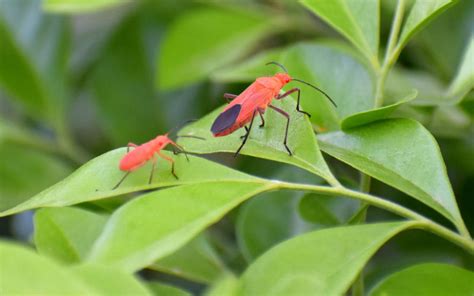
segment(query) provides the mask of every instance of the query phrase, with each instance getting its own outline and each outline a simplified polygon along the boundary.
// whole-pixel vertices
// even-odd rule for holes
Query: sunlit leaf
[[[90,0],[86,1],[80,0],[43,0],[43,9],[50,12],[67,13],[80,13],[93,12],[98,10],[105,9],[131,1],[129,0]]]
[[[94,288],[95,294],[107,296],[108,295],[152,295],[145,285],[132,275],[110,267],[90,265],[76,266],[72,270],[75,276],[88,285]]]
[[[427,263],[413,266],[393,274],[384,279],[373,288],[369,295],[372,296],[398,295],[417,295],[421,296],[450,295],[474,295],[474,273],[465,269],[450,265],[435,263]]]
[[[4,210],[0,216],[4,216],[34,208],[43,207],[57,207],[71,205],[83,202],[101,199],[144,190],[181,184],[200,183],[219,180],[224,181],[255,180],[255,178],[201,158],[190,156],[189,163],[183,155],[176,155],[168,154],[176,160],[175,165],[176,173],[180,179],[176,180],[171,173],[169,163],[163,160],[158,160],[152,185],[147,183],[150,173],[151,163],[133,172],[117,190],[111,190],[125,174],[117,168],[120,160],[126,152],[126,148],[120,148],[106,153],[86,163],[67,178],[18,205]]]
[[[277,161],[294,165],[302,168],[320,176],[330,182],[335,182],[333,177],[319,150],[311,125],[304,115],[296,111],[296,103],[290,96],[280,101],[276,101],[272,104],[285,110],[290,116],[290,124],[288,136],[288,145],[293,152],[293,156],[289,156],[283,144],[286,121],[285,117],[271,109],[265,113],[265,127],[259,129],[258,125],[260,120],[257,116],[246,146],[241,150],[241,154],[253,156]],[[179,143],[183,144],[189,151],[197,153],[235,152],[242,141],[239,137],[246,133],[244,129],[236,131],[228,136],[214,138],[209,128],[222,110],[222,108],[219,108],[198,121],[191,124],[180,131],[180,134],[187,135],[192,135],[203,137],[206,141],[201,141],[190,138],[180,138]]]
[[[318,138],[324,151],[369,175],[378,179],[410,195],[436,210],[455,223],[459,225],[462,221],[441,154],[438,145],[433,137],[422,125],[415,121],[407,119],[392,119],[377,122],[361,127],[348,130],[344,132],[337,132],[320,135]]]
[[[163,43],[163,48],[157,61],[158,73],[157,85],[162,89],[168,89],[177,88],[203,80],[213,71],[237,59],[250,50],[262,38],[274,30],[272,19],[264,15],[236,10],[216,9],[200,9],[189,12],[178,18],[170,29]]]
[[[380,4],[378,0],[362,0],[356,1],[336,0],[332,1],[320,0],[301,0],[300,2],[314,13],[320,17],[348,39],[364,54],[365,54],[370,61],[374,62],[378,59],[379,36],[379,8]]]
[[[176,251],[208,226],[216,222],[229,211],[245,200],[263,191],[270,189],[273,185],[264,181],[246,180],[228,182],[211,182],[180,186],[150,193],[135,199],[115,211],[107,223],[102,234],[96,242],[89,258],[90,261],[106,264],[128,271],[138,270]]]
[[[355,127],[360,126],[374,122],[380,120],[385,119],[389,116],[400,106],[415,99],[417,95],[417,90],[412,90],[410,94],[407,95],[402,99],[396,103],[379,108],[366,111],[354,114],[345,118],[344,119],[341,124],[342,129],[345,130]]]
[[[101,232],[107,220],[107,216],[101,215],[88,211],[76,208],[70,208],[64,207],[62,208],[45,208],[40,210],[35,213],[35,244],[39,253],[67,263],[79,262],[84,259],[86,254],[89,252],[92,245]]]
[[[410,39],[415,33],[422,29],[425,25],[439,14],[450,6],[454,2],[451,0],[432,0],[428,1],[422,0],[415,0],[415,1],[409,12],[407,17],[403,25],[398,42],[398,46],[403,47]]]
[[[241,295],[340,295],[344,294],[368,260],[387,240],[414,224],[409,222],[398,222],[339,227],[315,231],[310,233],[304,234],[284,242],[271,249],[256,260],[244,273],[240,281]]]
[[[205,234],[201,234],[189,242],[182,248],[170,255],[159,260],[152,265],[148,267],[152,269],[171,274],[184,278],[203,283],[210,283],[215,280],[224,272],[225,268],[223,264],[213,248],[210,244]]]
[[[211,286],[205,291],[204,295],[207,296],[220,296],[224,295],[229,296],[237,296],[238,294],[238,280],[233,274],[227,273],[226,273]]]
[[[148,286],[149,290],[151,290],[155,296],[190,296],[191,294],[186,291],[183,290],[171,285],[163,284],[159,282],[149,282],[147,286]]]
[[[0,252],[2,255],[0,269],[2,276],[2,285],[0,285],[0,293],[4,295],[23,294],[23,295],[36,293],[47,294],[62,294],[67,293],[84,294],[91,293],[90,288],[73,275],[51,260],[39,256],[32,251],[23,246],[13,244],[2,241],[0,244]],[[28,272],[24,272],[26,267]]]
[[[126,291],[130,294],[137,295],[151,295],[132,275],[126,274],[119,271],[97,266],[85,266],[75,269],[70,269],[60,265],[51,259],[37,255],[31,250],[23,246],[14,244],[9,242],[0,241],[0,253],[2,256],[0,268],[0,272],[2,276],[2,283],[0,286],[0,293],[3,295],[30,295],[34,294],[49,295],[111,295],[121,291]]]

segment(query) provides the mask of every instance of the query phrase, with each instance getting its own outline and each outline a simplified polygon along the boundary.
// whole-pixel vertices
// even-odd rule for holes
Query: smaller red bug
[[[155,154],[171,163],[171,174],[177,179],[179,179],[174,170],[174,159],[161,153],[161,152],[168,144],[172,145],[179,150],[172,149],[175,155],[181,152],[185,154],[186,159],[189,161],[187,154],[183,147],[171,140],[169,137],[170,132],[163,135],[160,135],[153,139],[141,145],[137,145],[133,143],[127,143],[127,152],[120,161],[119,166],[120,170],[127,173],[122,178],[112,189],[113,190],[119,187],[120,185],[130,173],[141,167],[149,161],[153,161],[148,184],[151,184],[152,181],[156,163],[156,159]],[[188,135],[179,135],[175,138],[184,137],[189,137],[204,140],[204,138]],[[130,151],[130,147],[136,148]]]

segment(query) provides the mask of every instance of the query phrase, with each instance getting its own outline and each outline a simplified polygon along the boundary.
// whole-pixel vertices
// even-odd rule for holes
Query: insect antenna
[[[189,162],[188,153],[182,146],[178,144],[173,142],[172,145],[176,147],[179,151],[180,152],[184,153],[187,160]],[[203,140],[205,140],[205,138],[197,136],[189,135],[177,135],[176,138],[193,138]],[[176,152],[175,154],[177,154]]]
[[[332,104],[336,107],[337,107],[337,105],[331,97],[325,92],[319,88],[309,83],[299,79],[293,78],[291,79],[294,81],[296,81],[307,85],[313,88],[321,93],[327,98],[329,99]]]
[[[189,123],[197,121],[197,119],[190,119],[192,120],[188,120],[177,125],[171,129],[169,130],[167,134],[172,134],[176,131],[180,129],[185,125]]]
[[[267,63],[264,65],[270,65],[272,64],[278,66],[282,69],[288,74],[288,72],[286,68],[281,64],[277,62],[273,61]]]
[[[206,140],[205,138],[197,136],[191,135],[177,135],[176,138],[193,138],[202,140]]]

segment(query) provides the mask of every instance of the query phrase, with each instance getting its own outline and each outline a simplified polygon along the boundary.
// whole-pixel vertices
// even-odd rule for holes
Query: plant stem
[[[365,294],[363,269],[362,269],[352,287],[352,296],[364,296]],[[371,178],[369,175],[360,172],[360,186],[359,188],[361,192],[368,193],[370,192]],[[361,202],[359,210],[361,214],[358,223],[365,222],[368,206],[367,202]]]
[[[390,201],[365,193],[356,191],[342,187],[331,187],[315,185],[293,183],[281,182],[275,182],[274,188],[288,189],[310,191],[331,196],[346,196],[352,198],[358,199],[372,205],[399,215],[419,222],[415,227],[429,231],[465,249],[471,253],[474,253],[474,242],[470,239],[460,235],[457,233],[437,223],[426,218],[411,210]]]
[[[400,51],[400,47],[395,47],[398,37],[403,19],[404,12],[405,8],[405,0],[398,0],[397,6],[392,25],[385,54],[384,61],[381,69],[376,69],[377,79],[375,94],[375,107],[379,107],[383,105],[383,91],[388,74],[389,70],[393,65],[398,57]]]
[[[456,226],[461,235],[466,238],[468,239],[472,239],[468,230],[462,219],[461,218],[458,222],[457,220],[457,224]]]

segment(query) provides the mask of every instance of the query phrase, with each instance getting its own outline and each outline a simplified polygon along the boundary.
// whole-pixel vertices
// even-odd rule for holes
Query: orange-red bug
[[[157,136],[157,137],[141,145],[137,145],[133,143],[128,143],[127,148],[127,152],[120,161],[119,166],[119,170],[126,172],[126,173],[121,179],[112,189],[117,189],[120,185],[130,173],[141,167],[149,161],[152,160],[152,166],[148,183],[150,184],[152,181],[156,163],[156,155],[157,155],[167,161],[171,164],[171,172],[174,177],[178,179],[174,169],[174,159],[161,153],[161,151],[169,144],[175,147],[179,151],[173,150],[174,153],[183,152],[185,155],[187,160],[189,161],[186,151],[179,145],[173,141],[168,136],[169,132],[165,134]],[[178,135],[177,137],[188,137],[200,139],[204,139],[199,137],[188,135]],[[135,148],[131,151],[130,151],[131,147]]]
[[[250,133],[254,119],[257,113],[260,115],[261,121],[260,127],[264,127],[265,123],[263,115],[268,106],[269,107],[286,117],[287,121],[284,140],[284,145],[290,156],[293,154],[287,145],[287,140],[290,117],[288,113],[281,109],[271,105],[273,99],[282,99],[291,94],[297,91],[297,105],[296,110],[301,113],[311,116],[310,114],[300,109],[300,88],[293,88],[282,94],[280,94],[281,89],[288,83],[292,81],[303,83],[315,89],[320,92],[329,99],[332,104],[337,107],[336,103],[322,90],[315,86],[302,80],[291,77],[284,66],[276,62],[271,62],[266,65],[273,64],[282,68],[285,73],[278,73],[271,77],[259,77],[239,95],[228,94],[224,94],[224,98],[228,99],[233,99],[223,111],[216,119],[211,127],[211,131],[215,137],[225,136],[244,126],[247,132],[243,137],[242,143],[233,156],[236,157],[245,144]],[[250,122],[249,127],[244,125]]]

